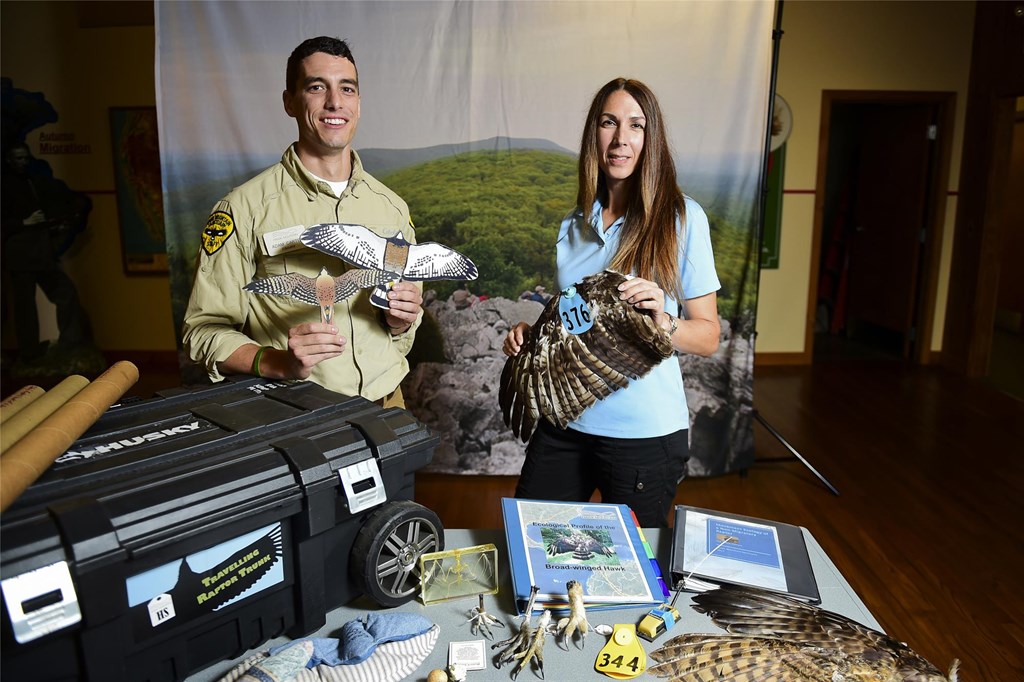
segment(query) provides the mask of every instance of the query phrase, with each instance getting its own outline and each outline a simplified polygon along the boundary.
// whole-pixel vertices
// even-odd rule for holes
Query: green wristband
[[[267,346],[263,346],[259,348],[254,356],[251,369],[251,372],[254,376],[262,378],[262,375],[259,368],[261,359],[265,351],[272,347]]]

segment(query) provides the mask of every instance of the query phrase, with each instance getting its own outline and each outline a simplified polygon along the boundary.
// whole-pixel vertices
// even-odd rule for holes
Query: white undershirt
[[[349,180],[345,180],[337,182],[327,180],[311,173],[312,176],[318,181],[323,182],[330,186],[335,196],[340,197],[347,186]]]

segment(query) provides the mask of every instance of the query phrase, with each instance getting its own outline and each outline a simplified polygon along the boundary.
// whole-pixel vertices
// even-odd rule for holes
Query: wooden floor
[[[955,656],[963,661],[960,679],[971,682],[1021,680],[1024,669],[1024,403],[979,382],[961,378],[938,368],[912,368],[896,360],[848,359],[800,367],[766,367],[755,370],[755,405],[762,417],[841,491],[835,497],[761,425],[755,424],[756,465],[745,475],[683,481],[676,502],[793,523],[809,529],[885,629],[944,670]],[[446,527],[501,528],[499,497],[512,495],[516,478],[419,474],[416,500],[437,512]]]

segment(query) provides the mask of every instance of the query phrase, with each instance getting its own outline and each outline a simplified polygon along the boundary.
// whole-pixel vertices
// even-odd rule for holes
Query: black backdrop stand
[[[761,173],[761,186],[760,209],[756,227],[756,234],[753,242],[757,248],[758,275],[755,279],[755,303],[758,298],[760,275],[760,260],[763,252],[762,244],[768,186],[768,170],[771,151],[772,126],[774,117],[774,110],[780,42],[783,34],[782,26],[783,0],[778,0],[776,7],[775,25],[772,35],[772,56],[768,105],[767,128]],[[802,463],[833,493],[838,496],[840,492],[803,456],[754,408],[753,417],[761,424]],[[789,458],[770,458],[755,461],[768,462]]]

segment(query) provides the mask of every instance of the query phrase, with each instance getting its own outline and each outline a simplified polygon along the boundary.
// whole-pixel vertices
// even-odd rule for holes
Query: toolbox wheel
[[[419,587],[419,558],[422,554],[442,550],[444,546],[443,526],[434,512],[414,502],[402,500],[387,503],[373,514],[360,530],[351,550],[352,571],[359,579],[364,592],[380,605],[389,607],[402,605],[414,598]]]

